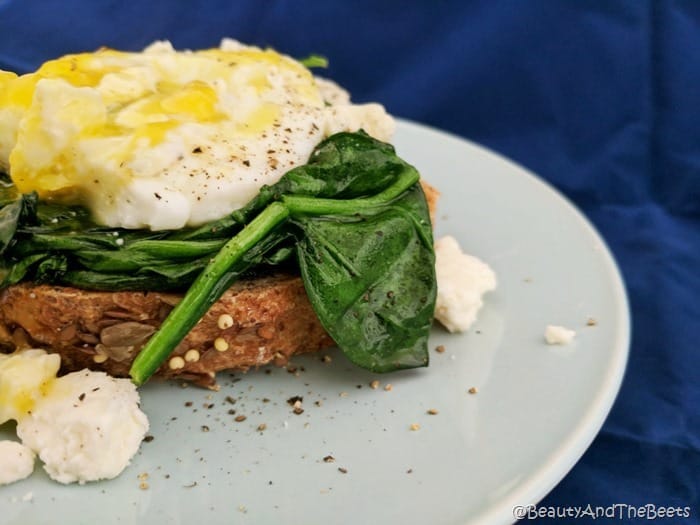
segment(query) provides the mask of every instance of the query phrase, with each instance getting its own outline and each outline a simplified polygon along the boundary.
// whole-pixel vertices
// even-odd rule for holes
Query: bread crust
[[[82,290],[74,287],[20,283],[0,291],[0,351],[10,352],[22,348],[43,348],[61,355],[63,373],[86,368],[104,371],[116,377],[127,377],[131,363],[147,340],[156,330],[183,295],[175,293],[123,291],[115,292]],[[215,389],[217,372],[225,370],[246,370],[269,364],[284,366],[293,355],[331,348],[335,343],[323,328],[309,301],[300,276],[284,273],[277,273],[269,276],[242,280],[236,283],[217,301],[177,347],[154,376],[164,378],[179,378]],[[439,192],[423,182],[424,191],[432,214],[435,208]]]

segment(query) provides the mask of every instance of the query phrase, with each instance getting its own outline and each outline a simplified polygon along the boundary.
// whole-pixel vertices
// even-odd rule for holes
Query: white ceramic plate
[[[598,432],[618,391],[627,358],[629,322],[625,291],[612,257],[590,224],[561,196],[544,183],[513,163],[461,139],[412,123],[400,122],[396,140],[397,151],[442,192],[436,224],[437,235],[454,234],[464,249],[488,262],[497,272],[500,287],[489,296],[477,322],[469,333],[451,336],[437,326],[432,332],[430,368],[379,376],[351,367],[339,352],[332,352],[330,365],[314,357],[296,359],[297,374],[279,368],[220,378],[221,390],[215,393],[176,384],[150,384],[142,389],[142,406],[149,416],[154,440],[144,444],[130,467],[116,480],[79,486],[63,486],[50,481],[39,467],[30,479],[0,489],[0,521],[4,524],[83,523],[87,524],[234,523],[335,524],[380,523],[384,525],[497,523],[513,521],[512,507],[537,502],[570,470]],[[566,346],[547,346],[542,338],[546,324],[561,324],[577,331],[574,342]],[[288,398],[303,396],[303,414],[293,414]],[[0,433],[11,437],[13,429],[6,425]],[[374,379],[381,383],[375,390],[369,386]],[[147,475],[148,489],[139,488]],[[444,344],[444,354],[432,350]]]

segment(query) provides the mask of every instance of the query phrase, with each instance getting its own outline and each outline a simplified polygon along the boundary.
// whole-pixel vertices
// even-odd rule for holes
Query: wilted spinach
[[[134,361],[130,372],[134,383],[141,384],[149,378],[208,309],[234,281],[260,265],[285,263],[295,254],[309,299],[323,326],[348,357],[359,366],[378,372],[428,365],[427,339],[433,313],[436,289],[430,218],[417,171],[397,156],[392,146],[360,132],[334,134],[316,147],[307,164],[287,172],[276,184],[263,187],[257,197],[240,211],[198,228],[167,232],[133,231],[103,228],[89,222],[82,208],[52,207],[37,201],[35,196],[9,196],[0,212],[0,248],[4,260],[1,287],[26,279],[54,282],[96,289],[169,289],[188,284],[188,291]]]

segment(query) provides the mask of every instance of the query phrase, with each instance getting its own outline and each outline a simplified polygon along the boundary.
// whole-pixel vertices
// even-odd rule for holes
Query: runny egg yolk
[[[130,228],[175,229],[220,218],[248,202],[263,184],[273,184],[287,170],[305,162],[315,145],[332,131],[364,129],[372,134],[372,126],[391,128],[390,118],[378,104],[330,109],[312,73],[300,63],[275,51],[237,45],[233,48],[177,52],[168,43],[158,43],[141,52],[126,52],[104,49],[93,53],[73,54],[44,63],[36,72],[20,76],[0,71],[0,171],[7,171],[21,193],[36,191],[40,198],[87,206],[100,224]]]

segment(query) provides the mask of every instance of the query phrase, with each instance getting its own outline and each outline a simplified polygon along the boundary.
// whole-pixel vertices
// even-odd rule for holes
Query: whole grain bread
[[[142,346],[155,331],[181,297],[177,294],[152,292],[115,292],[89,291],[68,287],[24,283],[7,288],[0,293],[0,341],[6,350],[23,347],[44,348],[61,354],[63,372],[87,368],[101,370],[118,377],[127,376],[131,363]],[[283,366],[293,354],[316,351],[333,346],[333,342],[323,329],[308,300],[300,277],[287,274],[277,274],[271,276],[236,282],[211,308],[174,351],[156,375],[167,378],[179,377],[206,386],[214,386],[216,372],[228,369],[243,370],[271,363]]]

